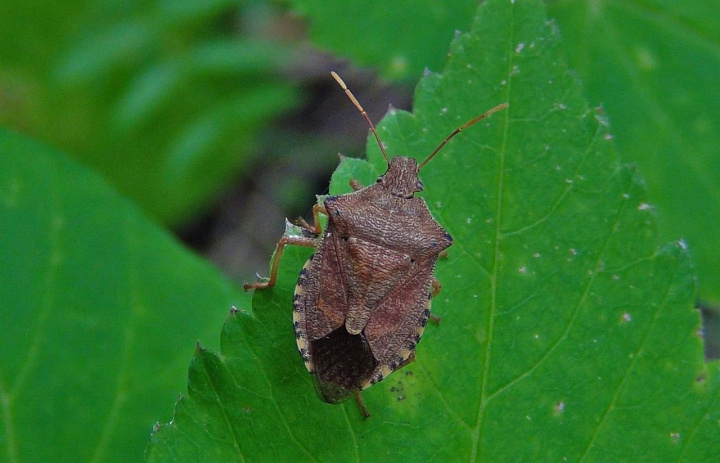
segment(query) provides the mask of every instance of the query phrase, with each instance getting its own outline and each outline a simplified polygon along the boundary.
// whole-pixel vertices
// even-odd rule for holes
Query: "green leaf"
[[[388,79],[414,80],[425,68],[438,69],[442,66],[447,44],[453,36],[454,30],[468,30],[477,2],[457,0],[439,2],[432,0],[405,0],[381,3],[364,1],[350,1],[292,0],[291,2],[298,13],[306,17],[310,25],[310,32],[314,43],[353,60],[356,64],[376,66]]]
[[[584,80],[590,101],[604,106],[612,120],[618,145],[629,158],[640,166],[649,185],[651,202],[657,205],[661,239],[674,239],[681,236],[688,242],[699,277],[699,296],[709,302],[720,305],[720,157],[716,148],[720,145],[720,89],[717,84],[720,67],[717,45],[720,41],[720,3],[699,1],[669,2],[655,0],[646,2],[592,2],[566,0],[551,3],[551,14],[556,18],[567,41],[570,64]]]
[[[433,301],[433,312],[442,318],[441,326],[428,326],[414,363],[364,392],[365,402],[373,416],[364,422],[354,402],[331,406],[320,401],[296,350],[292,327],[292,296],[298,272],[311,250],[289,248],[283,256],[276,287],[255,293],[253,314],[235,313],[226,321],[221,340],[222,356],[199,347],[191,365],[188,395],[179,401],[173,422],[156,430],[148,454],[148,461],[384,461],[390,454],[393,461],[689,461],[717,461],[720,456],[720,379],[717,362],[704,364],[699,315],[693,307],[694,283],[684,241],[657,246],[655,215],[636,171],[619,163],[608,126],[600,112],[586,105],[580,86],[564,64],[558,33],[538,1],[489,0],[480,6],[473,30],[454,39],[442,74],[427,74],[417,86],[413,113],[392,110],[377,127],[390,154],[423,158],[454,128],[500,102],[509,102],[510,108],[460,133],[421,173],[426,191],[422,194],[436,218],[456,240],[435,272],[444,289]],[[345,159],[333,178],[332,193],[347,191],[347,180],[354,176],[366,184],[385,167],[374,140],[368,140],[369,164]]]
[[[14,462],[140,461],[152,424],[169,416],[167,412],[183,385],[187,359],[197,338],[210,338],[232,304],[243,304],[248,299],[219,277],[218,272],[178,245],[170,235],[149,221],[138,209],[112,190],[99,178],[55,151],[7,131],[0,131],[0,295],[0,410],[3,419],[0,428],[0,460]]]

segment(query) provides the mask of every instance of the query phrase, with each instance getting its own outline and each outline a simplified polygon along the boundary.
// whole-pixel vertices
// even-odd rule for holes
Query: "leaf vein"
[[[488,396],[488,402],[506,391],[530,375],[546,362],[551,355],[567,338],[579,315],[581,308],[587,299],[591,289],[597,277],[602,272],[594,271],[588,279],[582,294],[575,305],[572,315],[563,333],[550,345],[546,351],[533,366],[513,379],[509,381],[504,385],[497,388],[493,393]],[[618,222],[620,217],[629,199],[624,198],[621,205],[618,209],[609,229],[610,230],[592,268],[598,268],[604,257],[609,241],[615,234],[615,226]]]
[[[536,227],[543,223],[554,213],[555,213],[568,196],[575,186],[575,182],[567,183],[565,188],[556,199],[544,215],[540,217],[531,223],[513,230],[508,230],[503,233],[503,238],[519,234]],[[600,125],[598,124],[595,135],[580,159],[573,174],[573,178],[577,178],[579,172],[585,161],[596,146],[596,144],[600,135]]]
[[[225,409],[225,405],[218,390],[217,379],[215,374],[208,374],[208,378],[217,402],[220,406],[220,410],[227,426],[228,427],[233,439],[233,446],[236,450],[237,454],[244,463],[245,459],[241,449],[239,436],[238,436],[230,418]],[[204,358],[206,354],[202,354],[200,357],[205,365],[205,370],[208,371],[208,366],[205,361]],[[224,368],[228,367],[223,363]]]
[[[688,446],[694,437],[697,431],[701,425],[704,421],[711,421],[709,416],[712,410],[715,410],[716,405],[720,400],[720,394],[716,393],[714,398],[712,401],[708,401],[708,403],[704,413],[700,416],[698,418],[688,433],[687,439],[684,439],[679,453],[678,454],[678,461],[680,461]],[[700,446],[705,445],[705,443],[701,443]]]
[[[55,305],[56,283],[57,274],[61,265],[62,260],[58,251],[61,233],[65,221],[64,216],[60,215],[61,206],[59,202],[60,194],[53,194],[51,198],[53,202],[53,210],[58,211],[57,215],[51,216],[49,227],[49,257],[47,261],[47,271],[44,281],[43,299],[37,318],[37,323],[31,336],[32,340],[29,345],[28,351],[13,384],[8,389],[8,393],[2,393],[2,403],[3,425],[5,429],[5,437],[8,459],[11,463],[19,461],[16,437],[14,432],[12,406],[15,398],[22,389],[40,354],[41,350],[42,339],[45,333],[49,315],[53,306]],[[57,181],[53,184],[57,187]],[[5,387],[0,391],[4,391]]]
[[[124,334],[124,341],[118,375],[116,381],[116,385],[113,396],[113,400],[104,423],[100,436],[90,461],[97,462],[102,460],[120,415],[120,410],[127,398],[126,393],[132,347],[135,339],[136,324],[139,317],[138,308],[142,305],[139,301],[138,288],[139,283],[137,269],[142,267],[136,262],[137,254],[137,244],[134,238],[138,235],[134,229],[132,220],[128,217],[124,229],[129,257],[127,268],[129,272],[129,283],[132,312],[128,318]]]
[[[438,386],[434,379],[432,374],[420,363],[418,361],[418,367],[426,374],[424,375],[435,390],[439,399],[438,399],[441,403],[457,420],[461,425],[469,430],[470,426],[450,405],[446,400],[441,390]]]
[[[579,462],[584,461],[589,454],[592,447],[597,439],[601,429],[606,422],[617,401],[621,391],[629,376],[629,372],[633,370],[641,357],[650,334],[655,326],[659,317],[659,313],[668,303],[671,288],[673,288],[677,273],[677,268],[676,269],[671,282],[665,286],[665,292],[662,303],[657,304],[653,319],[646,329],[636,351],[632,357],[621,380],[615,389],[612,397],[596,426],[595,431],[588,441],[586,446],[581,455]],[[675,266],[677,267],[677,261]]]
[[[253,357],[254,357],[259,369],[262,373],[268,388],[271,392],[271,396],[270,399],[275,409],[282,421],[282,424],[292,440],[306,455],[314,461],[317,461],[312,455],[298,440],[292,431],[284,416],[276,399],[274,394],[272,382],[265,371],[264,367],[257,354],[254,350],[252,346],[249,347],[253,352]],[[263,326],[263,327],[270,337],[270,333],[265,326],[260,320],[257,320],[258,324]]]
[[[504,188],[503,176],[507,146],[509,127],[508,122],[512,109],[508,108],[503,114],[504,118],[503,127],[502,144],[498,152],[496,216],[494,234],[494,247],[492,271],[490,275],[490,301],[487,319],[487,335],[485,342],[484,358],[480,388],[480,402],[478,408],[475,427],[472,436],[473,446],[470,461],[474,463],[480,458],[480,446],[487,401],[487,391],[492,341],[493,337],[494,320],[497,309],[497,284],[500,261],[501,220],[503,210]],[[508,28],[507,47],[507,56],[509,56],[506,72],[506,101],[510,100],[514,62],[514,55],[511,50],[515,31],[514,16],[511,12]]]

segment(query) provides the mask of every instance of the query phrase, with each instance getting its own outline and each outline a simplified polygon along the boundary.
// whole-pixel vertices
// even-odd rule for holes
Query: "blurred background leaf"
[[[319,0],[288,0],[296,12],[306,18],[309,24],[312,40],[318,46],[350,59],[356,64],[376,68],[381,75],[389,79],[414,82],[426,68],[437,70],[442,66],[449,42],[457,31],[465,31],[469,29],[478,2],[463,0],[438,1],[428,0],[399,0],[383,3],[368,1],[351,1],[345,0],[330,2]]]
[[[273,35],[259,24],[245,24],[248,19],[269,26],[258,7],[241,10],[237,1],[207,0],[201,1],[70,2],[61,4],[5,2],[3,10],[6,39],[1,54],[0,93],[14,100],[0,107],[0,120],[68,151],[74,158],[104,174],[120,191],[130,196],[160,221],[175,224],[193,217],[248,165],[259,131],[267,128],[269,122],[299,102],[298,89],[283,73],[294,66],[295,54],[287,44],[268,40],[259,33]]]
[[[181,247],[171,235],[147,219],[144,212],[111,189],[103,179],[58,152],[6,130],[0,131],[0,237],[0,327],[0,400],[3,419],[0,428],[0,461],[104,462],[141,460],[151,427],[163,416],[167,418],[186,377],[187,361],[198,338],[217,346],[217,329],[232,305],[247,306],[250,298],[230,285],[216,270]]]

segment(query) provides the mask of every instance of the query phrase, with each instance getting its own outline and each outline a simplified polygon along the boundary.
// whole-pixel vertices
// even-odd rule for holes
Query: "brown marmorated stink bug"
[[[316,204],[313,209],[314,225],[298,221],[313,237],[283,236],[278,243],[273,259],[270,276],[267,281],[244,285],[245,289],[270,287],[275,284],[279,262],[285,245],[315,246],[316,250],[301,270],[294,294],[294,327],[297,345],[306,367],[316,380],[316,387],[321,398],[328,403],[339,403],[355,395],[365,417],[370,416],[362,401],[361,391],[385,378],[414,359],[414,353],[430,314],[430,300],[441,288],[434,276],[434,268],[440,253],[452,244],[452,238],[433,218],[423,199],[413,195],[424,188],[417,174],[456,134],[508,105],[503,103],[463,124],[444,139],[420,165],[414,158],[398,156],[389,159],[375,127],[365,111],[338,75],[331,73],[367,122],[388,164],[388,170],[371,186],[363,188],[351,181],[354,193],[326,197],[322,205]],[[322,238],[318,217],[320,213],[327,215],[328,221]]]

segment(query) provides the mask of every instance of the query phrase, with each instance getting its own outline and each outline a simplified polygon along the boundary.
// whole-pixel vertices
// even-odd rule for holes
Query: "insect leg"
[[[440,292],[442,288],[440,281],[433,277],[433,280],[431,284],[432,289],[430,295],[431,299],[437,296]]]
[[[350,185],[353,190],[353,191],[357,191],[365,187],[360,183],[360,182],[355,179],[351,179],[349,182]]]
[[[322,231],[320,227],[319,214],[329,215],[328,214],[324,206],[320,204],[315,204],[313,207],[313,225],[308,224],[303,218],[299,218],[295,220],[295,224],[305,229],[314,235],[319,236]]]
[[[408,358],[404,361],[397,367],[395,371],[399,370],[410,364],[414,362],[416,357],[414,351],[413,351]]]
[[[365,419],[369,418],[371,415],[368,410],[363,401],[361,391],[357,391],[355,398],[359,408],[362,414]]]
[[[278,243],[273,257],[271,271],[268,281],[245,284],[243,287],[245,291],[252,289],[260,289],[270,287],[275,285],[279,264],[285,245],[294,245],[308,247],[317,247],[317,240],[312,238],[299,237],[283,236]]]
[[[440,281],[433,277],[433,279],[431,285],[432,288],[430,294],[430,298],[434,298],[435,297],[440,293],[441,289],[441,286]],[[440,324],[441,318],[430,314],[429,319],[438,325]]]

